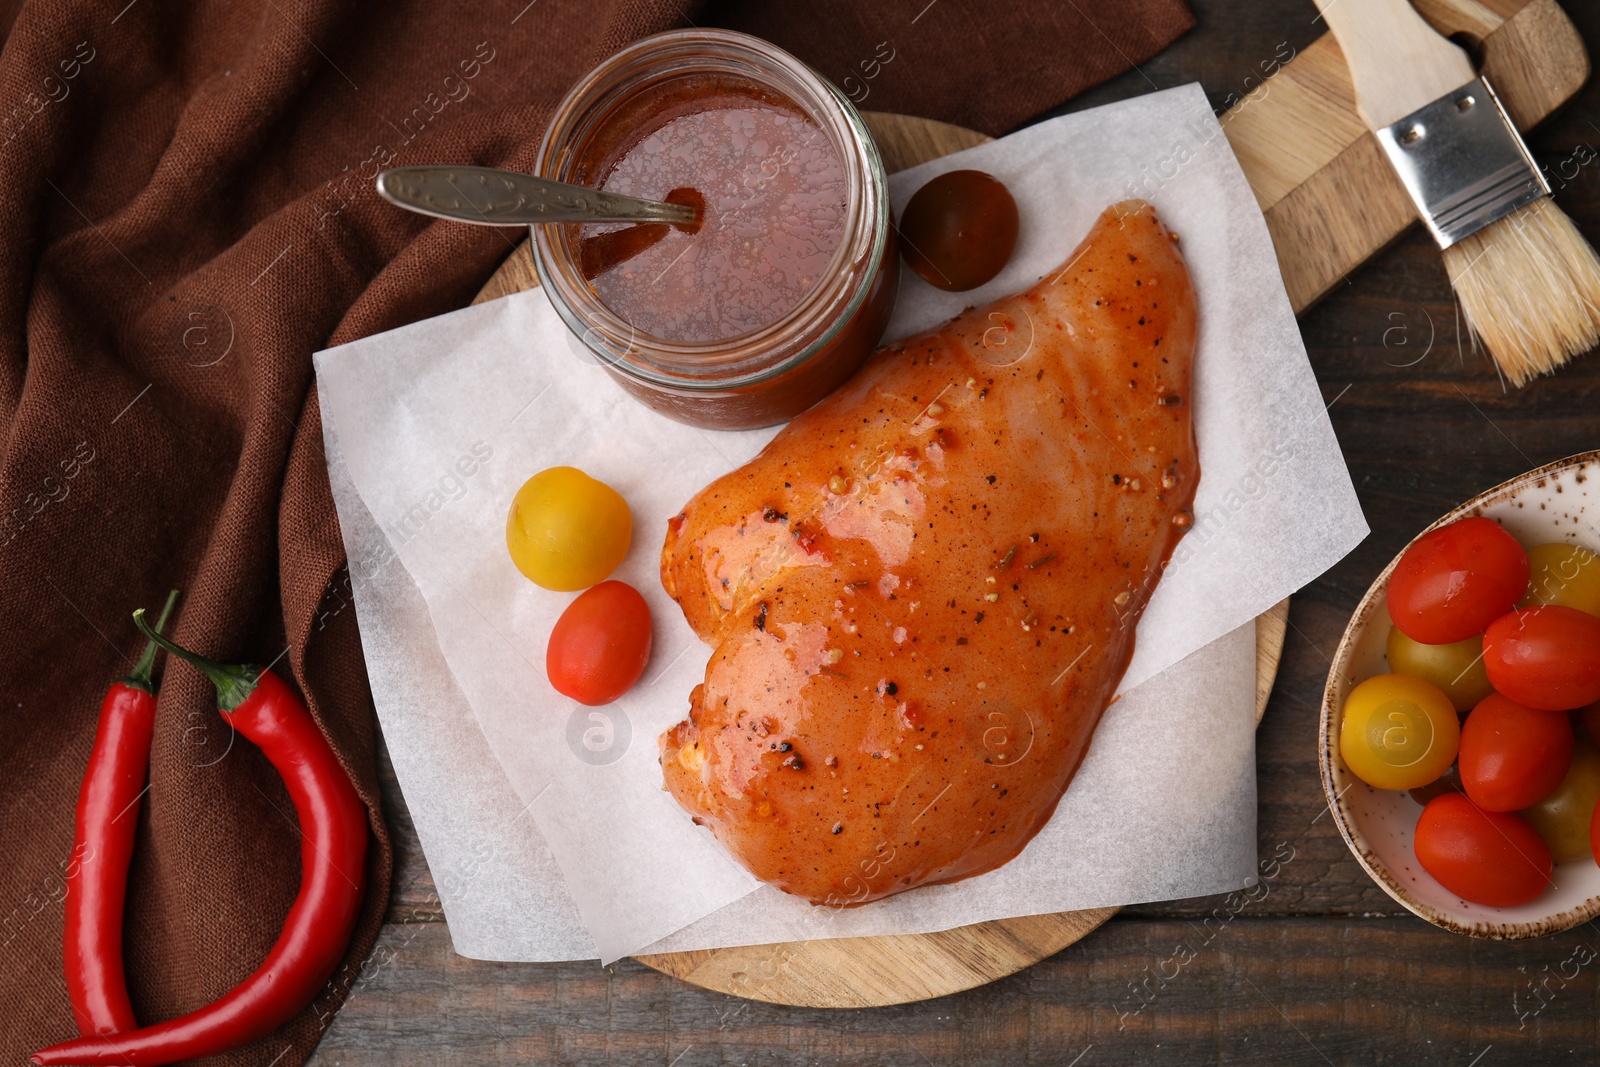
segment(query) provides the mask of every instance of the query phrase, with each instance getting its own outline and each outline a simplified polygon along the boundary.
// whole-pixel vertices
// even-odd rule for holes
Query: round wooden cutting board
[[[1120,909],[1108,908],[997,920],[930,934],[828,939],[636,957],[648,966],[701,987],[750,999],[796,1006],[854,1008],[891,1005],[947,995],[1003,978],[1046,958],[1090,933]],[[864,116],[891,173],[991,140],[986,135],[944,122],[866,111]],[[1275,678],[1285,638],[1289,603],[1287,598],[1257,618],[1256,716],[1259,723]],[[529,241],[523,241],[472,301],[478,303],[537,286]]]

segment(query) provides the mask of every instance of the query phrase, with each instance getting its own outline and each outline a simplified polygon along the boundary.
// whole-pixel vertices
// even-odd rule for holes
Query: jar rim
[[[608,115],[644,88],[693,73],[728,73],[783,95],[829,138],[845,169],[847,197],[845,231],[817,285],[788,312],[756,330],[713,342],[676,342],[641,332],[608,307],[583,277],[560,226],[531,226],[535,268],[556,311],[582,343],[614,370],[647,383],[687,391],[719,391],[755,385],[789,372],[836,338],[867,299],[872,280],[888,248],[889,207],[885,171],[875,143],[853,104],[828,80],[790,54],[759,38],[729,30],[685,29],[642,38],[603,61],[576,84],[558,106],[539,149],[535,173],[564,181],[584,137],[603,125]]]

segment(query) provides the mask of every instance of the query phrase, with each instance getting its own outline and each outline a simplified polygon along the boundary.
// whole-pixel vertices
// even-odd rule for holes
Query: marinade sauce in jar
[[[539,152],[540,176],[628,195],[695,205],[700,216],[693,226],[607,224],[533,226],[537,272],[557,312],[625,389],[648,406],[682,422],[718,429],[754,428],[788,420],[836,388],[865,361],[888,323],[899,281],[883,164],[857,111],[835,88],[791,56],[764,41],[734,32],[696,29],[647,37],[610,58],[584,78],[559,106]]]

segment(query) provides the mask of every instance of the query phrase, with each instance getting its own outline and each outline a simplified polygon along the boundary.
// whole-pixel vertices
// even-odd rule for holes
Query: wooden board
[[[1324,34],[1220,117],[1220,123],[1263,209],[1292,305],[1297,313],[1310,306],[1359,265],[1404,232],[1414,220],[1409,199],[1381,156],[1375,140],[1357,116],[1348,72],[1333,36]],[[988,922],[929,935],[833,939],[637,957],[652,967],[705,988],[769,1002],[818,1007],[883,1006],[950,994],[1010,975],[1073,944],[1117,912],[1117,907]],[[1588,76],[1588,60],[1581,39],[1554,0],[1419,0],[1418,8],[1435,27],[1483,55],[1483,71],[1493,81],[1518,125],[1531,127],[1578,91]],[[931,120],[868,111],[864,116],[891,172],[986,142],[984,134]],[[1288,610],[1287,599],[1257,620],[1257,717],[1264,711],[1283,646]],[[538,285],[529,242],[524,240],[474,299],[477,303]]]
[[[816,1007],[881,1006],[945,995],[1005,977],[1061,950],[1091,932],[1120,909],[1113,907],[980,923],[933,934],[821,940],[636,957],[649,966],[706,988],[770,1002]],[[891,173],[991,140],[981,133],[931,120],[869,112],[864,115]],[[1257,718],[1258,724],[1272,687],[1283,646],[1289,603],[1285,599],[1257,620]],[[537,286],[529,241],[524,240],[473,300],[478,303]]]
[[[828,939],[634,957],[644,964],[695,985],[756,1000],[805,1007],[878,1007],[939,997],[998,980],[1041,961],[1086,936],[1118,912],[1118,906],[997,920],[930,934]],[[1286,598],[1257,619],[1256,719],[1259,725],[1274,683],[1286,633],[1289,602]]]
[[[1220,122],[1263,209],[1289,297],[1297,313],[1314,303],[1415,222],[1413,204],[1357,113],[1349,74],[1336,41],[1327,33],[1302,50],[1222,116]],[[1576,93],[1588,78],[1590,64],[1580,35],[1555,0],[1416,0],[1416,7],[1436,29],[1481,52],[1482,68],[1520,129],[1530,129]]]

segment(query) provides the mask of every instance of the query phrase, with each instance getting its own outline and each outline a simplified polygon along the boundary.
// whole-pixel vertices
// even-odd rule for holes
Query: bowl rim
[[[1339,684],[1354,685],[1344,670],[1360,637],[1371,623],[1374,611],[1383,608],[1387,585],[1399,560],[1416,540],[1442,525],[1473,515],[1540,480],[1600,462],[1600,449],[1578,453],[1532,469],[1471,497],[1416,534],[1390,561],[1370,585],[1349,619],[1333,656],[1324,687],[1319,726],[1318,761],[1325,797],[1340,835],[1362,868],[1391,898],[1422,919],[1451,932],[1492,940],[1507,940],[1537,937],[1564,931],[1600,915],[1600,893],[1579,905],[1537,921],[1495,923],[1465,920],[1412,897],[1407,889],[1374,857],[1353,825],[1353,814],[1333,782],[1333,767],[1337,738],[1334,726],[1339,710],[1334,700]]]

